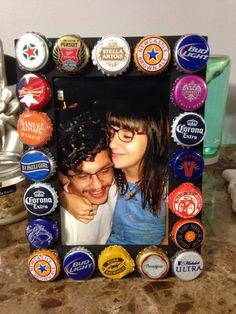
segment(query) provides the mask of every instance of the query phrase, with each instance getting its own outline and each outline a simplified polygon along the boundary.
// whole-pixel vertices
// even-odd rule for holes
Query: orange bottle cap
[[[17,125],[18,134],[23,144],[34,147],[39,147],[43,146],[49,142],[52,137],[53,127],[51,120],[46,113],[42,112],[33,111],[29,110],[30,111],[24,111],[19,117]]]

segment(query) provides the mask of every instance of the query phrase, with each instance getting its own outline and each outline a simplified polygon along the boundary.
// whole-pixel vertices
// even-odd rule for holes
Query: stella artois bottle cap
[[[131,54],[129,45],[127,41],[122,37],[115,35],[107,36],[98,41],[96,45],[92,51],[92,58],[93,64],[97,66],[98,70],[101,70],[103,74],[105,74],[108,76],[116,76],[122,74],[128,68],[131,58]]]

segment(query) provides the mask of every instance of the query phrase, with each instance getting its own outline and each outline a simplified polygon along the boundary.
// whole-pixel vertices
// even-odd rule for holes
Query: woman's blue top
[[[121,244],[126,245],[130,244],[151,245],[157,245],[161,244],[165,234],[165,220],[166,214],[165,203],[164,198],[161,202],[161,208],[160,212],[158,216],[152,214],[148,209],[148,207],[142,208],[142,204],[141,193],[139,189],[133,198],[129,198],[128,192],[124,195],[119,195],[117,199],[113,220],[112,232],[106,244]],[[135,184],[129,182],[129,191],[134,191]]]

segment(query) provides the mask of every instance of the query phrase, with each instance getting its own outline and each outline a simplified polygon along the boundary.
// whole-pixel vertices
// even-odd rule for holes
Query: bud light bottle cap
[[[199,71],[205,67],[207,63],[209,57],[210,51],[208,44],[205,38],[199,35],[195,34],[189,34],[191,35],[186,35],[180,38],[177,42],[174,49],[174,56],[175,62],[179,70],[188,73],[193,73]]]
[[[83,247],[78,247],[71,249],[65,256],[63,262],[63,267],[64,271],[69,278],[76,280],[85,280],[91,277],[94,272],[95,268],[95,259],[93,255],[90,251]]]

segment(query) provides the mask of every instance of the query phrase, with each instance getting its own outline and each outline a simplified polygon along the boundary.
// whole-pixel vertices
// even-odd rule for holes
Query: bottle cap
[[[27,151],[21,158],[21,170],[24,176],[28,179],[34,181],[44,181],[50,178],[55,172],[56,167],[56,163],[54,158],[48,150],[41,151],[32,149],[32,150]]]
[[[27,210],[31,213],[37,216],[43,216],[49,214],[55,210],[58,204],[58,196],[56,191],[50,184],[46,183],[35,183],[31,185],[30,185],[26,191],[24,195],[24,203]]]
[[[26,236],[29,242],[34,246],[38,248],[48,248],[52,246],[56,241],[58,239],[59,231],[59,230],[57,222],[47,218],[36,218],[38,219],[33,219],[29,221],[27,226],[26,229]]]
[[[63,72],[70,73],[77,73],[81,71],[88,63],[90,58],[90,52],[88,47],[80,37],[75,35],[64,35],[57,40],[53,48],[53,58],[56,65],[59,70]]]
[[[28,109],[35,110],[41,110],[46,107],[49,103],[52,95],[51,90],[48,82],[42,75],[38,75],[30,73],[29,74],[25,74],[18,82],[16,86],[16,94],[21,104]]]
[[[52,281],[60,274],[61,268],[61,262],[58,255],[56,251],[52,250],[42,249],[40,249],[35,251],[29,256],[28,261],[28,265],[30,273],[38,280],[43,282]]]
[[[199,220],[195,218],[191,218],[193,219],[178,220],[173,226],[171,233],[171,237],[173,241],[176,245],[182,249],[195,249],[200,246],[204,238],[205,234],[205,232],[203,226]]]
[[[51,120],[46,113],[42,112],[33,111],[29,110],[30,111],[24,111],[19,117],[17,124],[17,128],[19,137],[23,144],[34,147],[40,147],[46,145],[50,141],[52,137],[53,127]]]
[[[204,139],[205,138],[207,129],[206,124],[204,120],[201,115],[200,115],[196,113],[190,112],[188,113],[182,113],[173,120],[171,133],[174,140],[178,145],[187,146],[194,146],[200,144]]]
[[[146,74],[151,75],[155,75],[160,73],[165,70],[169,63],[171,58],[171,50],[169,45],[166,40],[161,37],[157,36],[146,36],[139,41],[135,47],[134,52],[134,62],[138,70]]]
[[[200,152],[192,150],[193,149],[181,149],[173,154],[171,157],[171,168],[174,174],[180,181],[184,181],[184,182],[188,181],[193,182],[197,181],[201,176],[203,172],[204,168],[204,160],[200,153]]]
[[[51,44],[46,37],[38,33],[32,32],[27,32],[21,36],[18,40],[16,44],[16,59],[18,62],[20,68],[24,70],[31,71],[36,71],[42,69],[46,64],[49,58],[49,50]]]
[[[140,273],[141,274],[143,278],[147,279],[156,280],[162,278],[166,276],[169,270],[169,260],[167,256],[163,251],[163,250],[155,246],[151,246],[145,248],[140,251],[136,257],[136,264]]]
[[[131,53],[129,45],[127,41],[122,37],[115,35],[107,36],[98,41],[96,45],[92,51],[92,58],[93,64],[97,66],[98,70],[101,70],[103,74],[105,74],[108,76],[116,76],[121,74],[126,70],[129,65],[131,58]]]
[[[168,199],[169,207],[176,216],[183,218],[192,218],[199,214],[202,209],[203,204],[203,200],[201,191],[195,186],[191,183],[184,183],[179,186],[170,192]]]
[[[89,278],[93,275],[95,268],[95,259],[93,255],[90,251],[83,247],[77,247],[72,249],[65,255],[63,263],[63,267],[64,271],[69,278],[77,280],[85,280]]]
[[[203,269],[203,260],[200,254],[196,251],[192,250],[187,250],[189,251],[177,251],[175,255],[171,258],[171,265],[172,271],[176,277],[177,277],[182,280],[187,281],[188,281],[192,280],[196,278],[202,273]]]
[[[205,67],[207,63],[209,57],[210,51],[208,44],[204,37],[194,34],[189,34],[191,35],[186,35],[180,38],[177,42],[174,49],[174,58],[178,68],[180,70],[187,73],[191,73],[199,71]]]
[[[133,260],[129,254],[126,250],[126,249],[121,246],[117,245],[113,245],[113,246],[106,247],[100,254],[98,260],[98,268],[102,275],[108,278],[115,279],[119,279],[134,271],[135,267],[135,264]]]
[[[200,76],[194,75],[186,75],[176,79],[174,84],[172,92],[172,99],[176,106],[185,111],[194,111],[200,108],[204,103],[206,99],[207,95],[207,86],[205,82]]]

